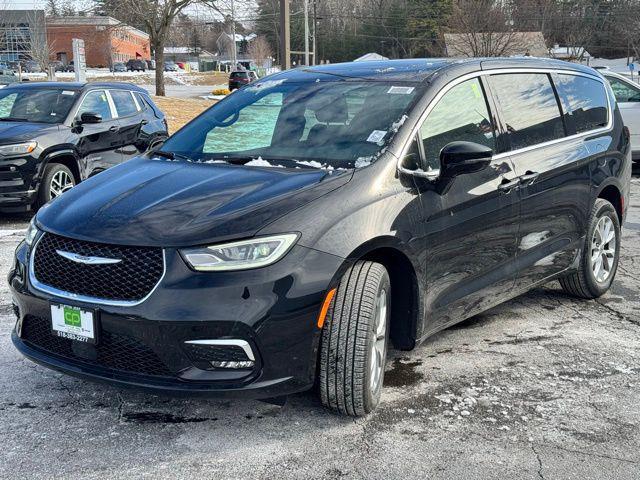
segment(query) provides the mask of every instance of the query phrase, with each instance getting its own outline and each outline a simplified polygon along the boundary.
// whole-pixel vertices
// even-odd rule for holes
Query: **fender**
[[[85,168],[75,148],[71,147],[62,148],[51,151],[45,152],[42,157],[44,159],[38,164],[37,180],[38,184],[42,178],[45,166],[52,161],[54,161],[58,158],[63,157],[70,157],[74,159],[80,176],[80,181],[86,179]]]

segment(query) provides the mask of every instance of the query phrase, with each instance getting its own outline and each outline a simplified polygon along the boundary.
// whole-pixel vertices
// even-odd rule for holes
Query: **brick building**
[[[125,62],[130,59],[140,59],[147,60],[151,59],[149,35],[135,28],[123,24],[112,17],[98,16],[70,16],[66,17],[53,17],[47,18],[47,36],[50,48],[55,60],[59,60],[66,64],[73,60],[72,43],[72,38],[80,38],[85,40],[86,63],[88,67],[104,67],[109,66],[114,62]]]

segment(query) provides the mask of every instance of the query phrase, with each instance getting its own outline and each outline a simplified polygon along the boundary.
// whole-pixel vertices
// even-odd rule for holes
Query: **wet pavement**
[[[623,241],[620,268],[612,290],[598,301],[584,301],[567,297],[555,282],[502,305],[436,335],[412,352],[392,352],[388,362],[382,403],[375,413],[363,419],[342,418],[324,410],[312,392],[292,396],[284,407],[251,401],[220,401],[164,398],[85,382],[42,368],[22,358],[11,345],[10,334],[14,321],[8,289],[3,281],[0,289],[0,478],[227,478],[308,478],[553,479],[640,479],[640,179],[636,173]],[[0,221],[0,275],[5,276],[28,215]]]

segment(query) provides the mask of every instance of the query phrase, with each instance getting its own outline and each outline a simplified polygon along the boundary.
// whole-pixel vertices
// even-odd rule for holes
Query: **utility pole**
[[[290,47],[290,9],[289,0],[280,0],[280,42],[281,48],[280,57],[281,65],[284,70],[291,68]]]
[[[317,47],[316,34],[317,12],[316,6],[317,4],[317,0],[313,0],[313,14],[312,39],[313,65],[318,65],[317,58]]]
[[[309,4],[309,0],[304,0],[304,33],[305,39],[304,43],[305,47],[305,66],[310,66],[309,59]]]
[[[235,70],[237,67],[237,53],[236,32],[235,15],[234,0],[231,0],[231,11],[232,33],[232,57],[233,63],[232,70]]]

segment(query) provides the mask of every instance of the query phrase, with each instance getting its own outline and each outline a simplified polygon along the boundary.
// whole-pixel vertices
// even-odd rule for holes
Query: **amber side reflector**
[[[323,327],[326,316],[327,313],[332,300],[335,295],[337,289],[335,288],[328,292],[323,303],[320,313],[318,317],[317,325],[320,329]]]

